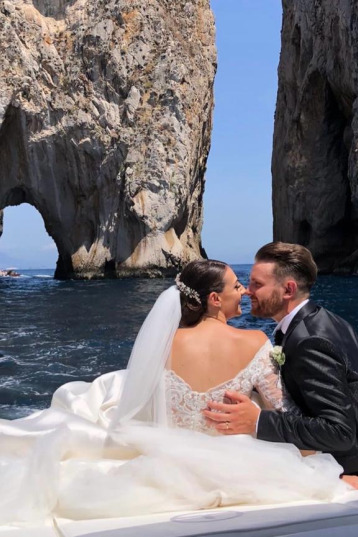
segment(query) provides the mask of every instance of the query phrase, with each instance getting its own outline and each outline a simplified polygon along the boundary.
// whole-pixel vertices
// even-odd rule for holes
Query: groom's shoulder
[[[344,325],[348,327],[351,326],[346,320],[337,314],[329,310],[322,306],[318,305],[314,301],[309,301],[308,305],[310,305],[311,309],[308,315],[305,317],[303,319],[305,323],[321,323],[323,322],[336,325],[337,324]]]
[[[350,333],[354,333],[353,327],[343,318],[322,306],[318,305],[314,302],[310,300],[306,306],[302,310],[302,317],[295,330],[296,334],[303,331],[305,332],[306,336],[318,336],[327,337],[332,334],[337,334],[337,330],[342,336],[345,331],[349,331]]]

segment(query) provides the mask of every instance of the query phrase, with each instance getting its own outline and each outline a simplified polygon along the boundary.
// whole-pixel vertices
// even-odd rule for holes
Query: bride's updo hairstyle
[[[211,292],[215,292],[219,293],[223,291],[225,285],[224,280],[224,275],[228,265],[222,262],[214,260],[197,260],[189,263],[176,278],[176,284],[180,292],[180,296],[182,316],[180,326],[191,326],[197,323],[207,311],[207,298]]]

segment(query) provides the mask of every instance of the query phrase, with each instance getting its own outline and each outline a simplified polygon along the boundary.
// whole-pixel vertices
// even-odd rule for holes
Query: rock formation
[[[279,84],[275,123],[273,159],[272,163],[273,187],[274,239],[301,243],[311,250],[322,272],[358,272],[358,87],[358,3],[350,0],[295,0],[283,0],[282,47],[279,68]]]
[[[56,243],[59,254],[56,276],[60,278],[82,278],[130,275],[155,275],[168,272],[181,263],[202,255],[200,239],[205,168],[210,142],[216,57],[214,23],[208,0],[2,0],[0,4],[0,33],[1,61],[0,96],[0,209],[26,202],[36,207],[43,217],[46,230]]]

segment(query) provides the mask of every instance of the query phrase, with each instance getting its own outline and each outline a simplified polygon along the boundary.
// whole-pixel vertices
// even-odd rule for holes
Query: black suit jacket
[[[352,327],[341,318],[309,301],[297,314],[290,323],[282,344],[286,359],[281,372],[286,389],[304,415],[299,415],[292,412],[283,413],[272,411],[262,410],[259,419],[257,437],[262,440],[293,443],[300,449],[312,449],[331,453],[344,468],[345,473],[358,473],[358,338]]]

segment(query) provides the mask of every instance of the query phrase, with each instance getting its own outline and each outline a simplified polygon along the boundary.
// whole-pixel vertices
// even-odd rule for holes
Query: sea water
[[[0,417],[13,418],[25,416],[34,410],[48,407],[54,390],[63,383],[76,380],[92,381],[98,375],[125,367],[138,329],[159,294],[173,283],[170,279],[131,279],[84,281],[58,281],[53,279],[53,270],[26,270],[17,278],[0,278]],[[358,330],[358,277],[321,276],[311,294],[315,301],[345,318]],[[270,338],[275,325],[274,321],[255,318],[250,315],[250,301],[245,296],[242,303],[243,315],[229,322],[237,327],[264,330]],[[249,277],[250,265],[232,265],[238,277],[246,285]]]

